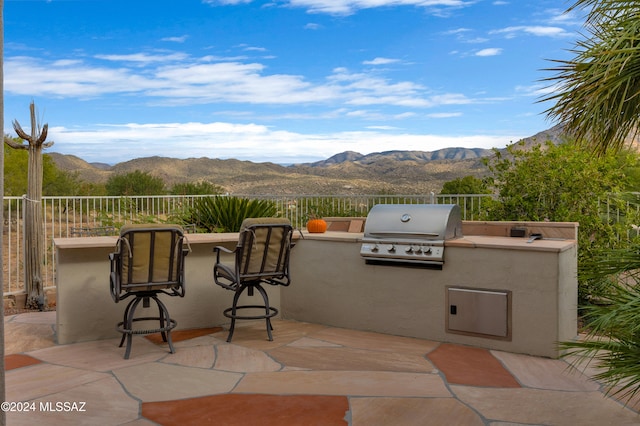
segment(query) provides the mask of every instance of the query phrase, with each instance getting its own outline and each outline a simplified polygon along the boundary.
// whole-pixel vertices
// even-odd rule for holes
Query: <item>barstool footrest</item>
[[[269,314],[264,313],[260,315],[255,315],[251,316],[247,315],[240,315],[231,313],[234,309],[233,307],[224,310],[223,315],[228,318],[232,318],[243,320],[262,319],[271,318],[275,316],[279,313],[278,309],[273,307],[269,307]],[[240,306],[236,306],[235,310],[252,309],[260,309],[264,310],[267,308],[263,305],[244,305]]]
[[[140,335],[152,334],[157,333],[167,332],[173,329],[177,326],[176,320],[172,319],[165,319],[169,324],[164,327],[154,329],[138,330],[129,330],[124,328],[124,322],[119,322],[117,325],[116,330],[121,333],[125,334]],[[132,320],[133,322],[140,321],[159,321],[162,319],[159,317],[143,317],[139,318],[135,318]]]

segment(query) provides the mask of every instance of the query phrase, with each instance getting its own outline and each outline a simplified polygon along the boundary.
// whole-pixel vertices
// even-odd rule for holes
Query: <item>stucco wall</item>
[[[304,240],[295,249],[295,260],[292,264],[292,286],[282,291],[283,317],[321,324],[450,342],[541,356],[558,357],[555,342],[575,338],[577,330],[577,310],[576,245],[568,242],[560,248],[538,245],[528,248],[517,241],[518,248],[508,248],[511,239],[503,238],[505,244],[490,248],[461,243],[445,248],[445,263],[442,270],[435,270],[382,265],[368,265],[360,258],[358,242]],[[511,319],[512,333],[511,341],[450,333],[446,331],[446,290],[448,286],[481,289],[511,291]]]

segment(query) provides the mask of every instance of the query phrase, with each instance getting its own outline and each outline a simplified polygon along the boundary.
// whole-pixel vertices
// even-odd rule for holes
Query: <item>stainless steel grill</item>
[[[360,254],[369,263],[387,263],[385,262],[425,265],[441,267],[444,262],[444,240],[462,237],[462,224],[460,207],[455,204],[440,205],[434,204],[381,204],[373,206],[367,217]]]

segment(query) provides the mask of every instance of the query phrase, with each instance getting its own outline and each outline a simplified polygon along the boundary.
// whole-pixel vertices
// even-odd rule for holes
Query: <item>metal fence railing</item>
[[[45,245],[44,262],[42,273],[45,287],[55,286],[54,279],[55,251],[53,245],[53,238],[115,234],[120,227],[126,223],[167,222],[173,221],[193,206],[194,201],[205,196],[154,196],[120,197],[105,196],[91,197],[82,196],[64,197],[56,197],[46,196],[41,201],[44,226]],[[295,226],[302,227],[311,212],[323,216],[365,216],[373,205],[381,203],[431,203],[442,202],[443,198],[432,193],[425,195],[367,195],[345,196],[278,196],[274,195],[258,196],[247,196],[247,198],[269,199],[275,203],[281,215],[290,219]],[[14,197],[8,196],[4,198],[3,274],[5,294],[24,293],[24,230],[23,215],[26,197]],[[463,208],[467,205],[474,206],[478,205],[480,196],[465,195],[463,196],[447,196],[447,202],[459,202]]]
[[[43,280],[45,287],[54,287],[55,251],[53,245],[53,238],[115,234],[120,227],[127,223],[170,222],[174,221],[192,207],[195,201],[203,196],[78,197],[47,197],[42,198],[45,243],[44,250]],[[438,195],[432,193],[424,195],[356,195],[350,196],[284,195],[246,196],[246,198],[273,200],[281,216],[289,218],[295,227],[303,227],[310,213],[325,217],[332,216],[364,217],[375,204],[460,204],[464,220],[483,220],[486,206],[493,195]],[[26,197],[4,197],[3,261],[4,294],[24,293],[24,225],[22,220]],[[606,213],[615,216],[619,207],[609,206],[608,201],[604,200]]]

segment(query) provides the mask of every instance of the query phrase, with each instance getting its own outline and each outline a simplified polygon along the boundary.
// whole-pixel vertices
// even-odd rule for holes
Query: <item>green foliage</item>
[[[492,192],[488,187],[487,183],[483,180],[470,175],[461,178],[457,178],[451,181],[445,182],[441,191],[440,194],[488,194]]]
[[[17,149],[13,149],[4,143],[4,156],[5,161],[4,174],[4,191],[6,196],[20,196],[27,193],[28,179],[28,150]],[[42,187],[43,195],[81,195],[84,184],[76,174],[60,170],[49,155],[43,154],[43,178]],[[14,138],[14,142],[20,142],[20,139]]]
[[[621,158],[626,159],[626,161],[622,161],[620,162],[625,165],[623,171],[626,178],[622,189],[625,191],[640,191],[640,156],[632,152],[624,150],[619,154]]]
[[[582,221],[591,218],[599,222],[599,200],[608,193],[618,192],[625,179],[619,157],[612,155],[596,157],[589,153],[578,149],[571,143],[556,145],[549,142],[543,146],[539,145],[529,150],[520,150],[518,145],[513,145],[508,148],[508,155],[501,155],[499,151],[487,164],[492,174],[492,184],[497,192],[500,203],[493,207],[492,216],[500,220],[563,221]]]
[[[20,196],[27,193],[28,179],[28,150],[11,149],[8,145],[4,144],[4,194],[10,196]],[[15,142],[20,142],[20,139],[15,138]]]
[[[184,183],[175,184],[172,188],[170,192],[173,195],[208,195],[221,194],[225,192],[223,188],[206,181],[202,181],[198,182],[194,182]]]
[[[310,219],[330,217],[358,217],[364,215],[352,205],[350,201],[342,198],[336,198],[329,197],[319,199],[315,198],[311,199],[303,198],[299,200],[299,204],[295,207],[301,212],[305,213],[295,220],[294,226],[301,227],[305,225]]]
[[[43,179],[43,186],[42,190],[44,195],[55,196],[76,195],[80,195],[83,187],[83,182],[78,177],[78,173],[73,173],[61,170],[57,168],[51,168],[48,174],[45,168]],[[45,160],[50,157],[44,156]]]
[[[227,196],[216,196],[201,198],[195,201],[193,207],[183,216],[182,221],[185,224],[195,224],[198,229],[203,229],[207,232],[239,232],[242,222],[246,218],[269,217],[275,217],[277,213],[277,206],[273,201],[267,200],[250,199]]]
[[[625,185],[624,169],[629,162],[637,161],[635,156],[608,154],[596,157],[568,142],[556,146],[550,143],[526,151],[512,145],[505,156],[496,151],[496,157],[486,162],[492,174],[493,185],[498,195],[497,202],[491,205],[488,213],[490,220],[579,222],[579,251],[578,262],[580,274],[579,289],[580,302],[586,303],[592,297],[596,297],[605,290],[601,284],[582,277],[588,272],[589,259],[600,250],[624,246],[625,242],[618,235],[625,235],[633,223],[638,223],[636,211],[626,208],[625,200],[616,200],[608,196]],[[608,216],[604,199],[610,199],[609,207],[624,213],[614,217]]]
[[[596,362],[591,364],[599,371],[594,377],[608,385],[609,393],[630,399],[640,391],[640,320],[640,289],[638,271],[640,264],[637,246],[629,250],[612,252],[604,261],[602,274],[611,273],[611,268],[617,262],[623,269],[634,268],[626,273],[616,275],[617,279],[609,283],[607,294],[600,298],[600,304],[591,304],[583,308],[583,315],[587,336],[583,339],[559,343],[559,348],[564,351],[564,356],[576,357],[578,365],[588,363],[595,358]]]
[[[147,172],[138,170],[124,174],[117,174],[110,177],[105,185],[108,195],[113,196],[128,196],[151,195],[161,195],[165,193],[164,188],[164,183],[161,178],[153,176]]]
[[[463,208],[464,220],[486,220],[487,212],[494,201],[492,197],[490,196],[480,198],[474,197],[467,199],[458,195],[471,194],[492,194],[486,179],[480,179],[470,175],[462,178],[458,178],[448,182],[445,182],[438,198],[438,203],[443,204],[458,204]],[[446,195],[452,195],[448,198]]]
[[[89,196],[103,196],[107,195],[107,191],[104,183],[92,183],[81,181],[78,194],[76,195]]]

